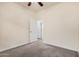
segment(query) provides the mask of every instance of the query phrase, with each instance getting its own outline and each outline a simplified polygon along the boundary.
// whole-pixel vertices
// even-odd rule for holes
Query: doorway
[[[30,23],[30,42],[38,40],[42,40],[42,38],[43,26],[42,20],[36,20],[38,21],[31,20]]]

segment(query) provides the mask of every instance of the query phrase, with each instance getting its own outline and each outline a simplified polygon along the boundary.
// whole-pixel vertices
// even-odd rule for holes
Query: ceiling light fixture
[[[37,2],[42,8],[43,4],[42,2],[41,2]],[[31,6],[32,2],[30,2],[29,1],[28,6]]]

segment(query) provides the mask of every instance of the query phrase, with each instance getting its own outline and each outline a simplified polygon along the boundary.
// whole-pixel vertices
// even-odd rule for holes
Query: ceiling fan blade
[[[37,3],[41,6],[43,6],[43,3],[39,2]]]
[[[30,3],[29,1],[28,6],[31,6],[31,2]]]

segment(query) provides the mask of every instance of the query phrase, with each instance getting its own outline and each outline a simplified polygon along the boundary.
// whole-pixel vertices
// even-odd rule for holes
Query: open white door
[[[35,41],[39,39],[41,40],[42,38],[42,21],[40,20],[36,20],[38,21],[31,20],[30,23],[30,42]]]
[[[29,24],[30,23],[29,25],[30,27],[29,31],[30,29],[30,34],[29,32],[30,35],[30,39],[29,37],[31,43],[32,42],[37,40],[37,30],[36,21],[34,20],[30,20]]]

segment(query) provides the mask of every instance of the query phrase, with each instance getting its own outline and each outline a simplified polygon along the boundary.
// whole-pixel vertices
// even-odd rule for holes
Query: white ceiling
[[[44,9],[48,8],[55,5],[59,3],[60,2],[41,2],[45,5],[42,7],[36,2],[34,2],[30,5],[32,6],[28,6],[28,2],[18,2],[18,4],[19,4],[25,8],[36,12],[39,11],[43,10]]]

